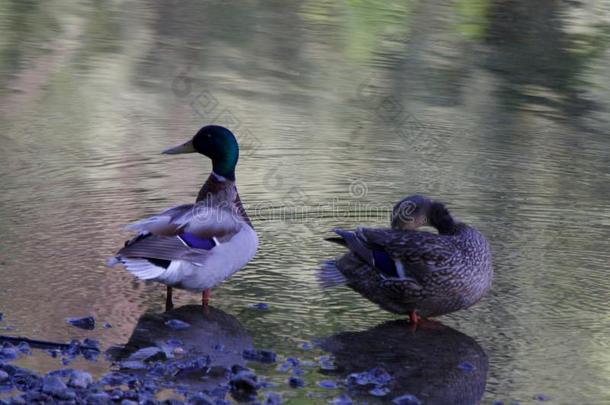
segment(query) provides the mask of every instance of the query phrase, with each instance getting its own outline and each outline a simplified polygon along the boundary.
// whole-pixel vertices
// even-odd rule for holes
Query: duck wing
[[[220,237],[237,233],[244,222],[238,211],[228,204],[210,205],[204,201],[196,204],[185,204],[168,209],[159,214],[144,219],[133,223],[127,226],[126,229],[141,232],[147,232],[155,235],[168,236],[175,236],[186,232],[200,238]]]
[[[346,246],[363,261],[376,270],[386,279],[403,279],[410,283],[414,281],[421,282],[428,277],[437,269],[446,268],[456,253],[456,248],[452,241],[444,235],[433,234],[429,232],[366,228],[360,228],[353,232],[339,229],[334,230],[345,242]]]
[[[211,206],[204,203],[180,205],[169,209],[158,214],[128,225],[126,229],[139,232],[136,236],[125,243],[124,247],[117,252],[116,257],[118,261],[127,258],[145,259],[166,268],[169,260],[183,260],[202,265],[217,245],[228,241],[237,234],[245,223],[240,216],[227,206]]]

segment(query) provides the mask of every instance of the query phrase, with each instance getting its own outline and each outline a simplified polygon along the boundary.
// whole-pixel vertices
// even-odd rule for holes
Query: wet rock
[[[263,403],[265,405],[278,405],[282,403],[281,397],[278,393],[272,392],[267,392],[265,395],[265,399]]]
[[[9,378],[9,377],[8,373],[3,370],[0,370],[0,383],[1,383],[8,380]]]
[[[115,372],[111,372],[104,375],[100,380],[101,385],[118,386],[124,384],[129,384],[131,379],[128,375],[121,373]]]
[[[392,404],[393,403],[397,405],[422,405],[422,403],[416,396],[409,394],[404,394],[404,395],[397,397],[392,400]]]
[[[143,362],[150,361],[165,360],[168,358],[160,348],[153,346],[150,347],[143,348],[131,354],[127,360],[130,361],[139,361]]]
[[[324,356],[320,356],[319,363],[320,368],[325,371],[333,371],[337,369],[333,359],[330,356],[326,355],[322,355]]]
[[[142,370],[147,369],[147,366],[144,362],[140,361],[133,361],[129,360],[120,363],[120,367],[121,369],[132,370]]]
[[[95,327],[95,321],[94,317],[90,316],[86,316],[88,317],[74,318],[66,318],[66,322],[71,325],[76,327],[79,328],[87,330],[93,330]]]
[[[85,338],[82,343],[82,345],[88,348],[98,349],[99,351],[100,345],[100,344],[98,340],[89,338]]]
[[[346,382],[349,386],[354,384],[363,386],[371,384],[380,386],[389,383],[392,379],[391,375],[384,369],[380,367],[376,367],[369,370],[363,372],[350,374],[346,379]]]
[[[89,405],[103,405],[112,404],[112,402],[111,398],[109,394],[105,392],[101,392],[97,393],[92,393],[86,396],[86,403]]]
[[[167,374],[168,374],[168,369],[167,365],[161,362],[155,362],[148,366],[148,373],[153,376],[161,377]]]
[[[29,355],[31,354],[31,350],[30,346],[27,342],[23,341],[18,344],[17,349],[20,352]]]
[[[126,399],[123,399],[120,404],[121,405],[138,405],[138,402]]]
[[[238,401],[246,401],[246,402],[255,400],[258,388],[258,380],[256,375],[250,370],[238,365],[234,365],[231,370],[232,374],[229,383],[231,395]]]
[[[253,361],[257,361],[263,363],[272,363],[276,361],[277,354],[273,352],[268,350],[246,349],[242,353],[242,357],[247,360]]]
[[[0,361],[9,361],[17,359],[19,357],[19,353],[17,349],[11,345],[9,344],[4,345],[6,346],[0,347]]]
[[[188,401],[189,405],[215,405],[215,399],[208,395],[202,392],[200,392],[188,398]]]
[[[331,380],[322,380],[318,382],[318,386],[322,388],[330,389],[334,389],[338,388],[337,383]]]
[[[289,387],[296,388],[304,387],[306,385],[305,384],[304,380],[300,378],[295,376],[291,376],[288,380]]]
[[[381,397],[386,396],[390,391],[390,389],[386,387],[379,386],[370,390],[369,393],[370,394],[374,396]]]
[[[54,370],[48,373],[47,375],[52,376],[56,376],[60,378],[65,378],[72,377],[70,376],[74,373],[74,369],[65,369],[61,368],[63,369]]]
[[[345,394],[340,395],[342,396],[337,397],[332,400],[331,404],[336,405],[352,405],[353,403],[353,401],[349,395]]]
[[[53,396],[63,398],[67,391],[67,387],[63,381],[57,376],[53,375],[48,375],[43,378],[42,385],[42,392]]]
[[[191,325],[189,323],[176,319],[171,319],[167,321],[166,320],[165,324],[169,329],[176,330],[183,330],[189,328]]]
[[[304,342],[299,346],[301,350],[303,350],[307,351],[313,349],[313,344],[309,342]]]
[[[9,405],[26,405],[27,403],[24,397],[22,396],[15,396],[17,397],[12,397],[7,400],[9,401],[7,401]]]
[[[98,356],[100,355],[100,351],[96,349],[81,349],[81,353],[86,360],[94,362],[97,361]]]
[[[90,384],[92,384],[93,380],[92,375],[88,373],[83,371],[75,370],[72,373],[68,382],[69,386],[80,389],[84,389],[88,388]]]
[[[3,321],[3,313],[0,312],[0,321]]]

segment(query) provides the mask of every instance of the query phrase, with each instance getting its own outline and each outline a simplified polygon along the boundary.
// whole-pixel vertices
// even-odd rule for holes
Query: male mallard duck
[[[328,239],[346,246],[351,251],[335,261],[326,262],[319,275],[322,284],[327,287],[345,284],[388,311],[409,315],[412,323],[416,324],[420,317],[438,316],[469,307],[479,301],[490,288],[493,274],[490,247],[484,236],[475,229],[454,219],[443,204],[418,195],[405,198],[394,207],[392,217],[392,229],[359,228],[355,232],[338,229],[333,230],[340,236]],[[419,227],[427,224],[437,229],[438,234],[415,230]]]
[[[176,206],[156,215],[131,224],[126,228],[139,232],[134,238],[126,242],[109,264],[123,263],[131,273],[141,279],[157,281],[167,285],[166,309],[172,309],[172,287],[202,292],[202,305],[207,306],[210,294],[210,289],[222,282],[248,263],[257,250],[258,239],[239,197],[235,183],[235,170],[239,153],[238,144],[232,132],[221,126],[211,125],[201,128],[191,140],[179,146],[165,150],[164,154],[200,153],[210,158],[213,164],[213,170],[199,192],[195,203]]]

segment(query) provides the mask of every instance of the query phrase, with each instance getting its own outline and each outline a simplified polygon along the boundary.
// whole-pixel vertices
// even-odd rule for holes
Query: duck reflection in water
[[[180,384],[186,384],[190,390],[211,392],[219,387],[226,387],[231,377],[231,372],[245,364],[242,352],[252,349],[252,340],[247,331],[236,318],[218,309],[209,306],[203,314],[199,305],[187,305],[162,313],[148,313],[141,316],[128,342],[123,347],[112,349],[109,353],[123,371],[139,374],[155,375]]]
[[[408,325],[407,321],[399,320],[384,323],[365,331],[357,332],[344,332],[323,340],[322,348],[335,356],[336,373],[346,378],[349,394],[356,398],[365,396],[370,401],[375,394],[385,401],[408,394],[416,398],[405,397],[404,403],[415,404],[478,404],[484,393],[488,366],[487,354],[473,338],[437,322],[427,321],[413,333],[404,333]]]

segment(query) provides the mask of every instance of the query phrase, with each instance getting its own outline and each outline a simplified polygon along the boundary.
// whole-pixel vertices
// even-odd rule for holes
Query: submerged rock
[[[75,388],[84,389],[88,387],[93,381],[92,375],[84,371],[74,370],[71,374],[69,381],[68,380],[68,385]]]
[[[300,378],[295,376],[291,376],[288,380],[289,387],[296,388],[304,387],[305,383],[304,380]]]
[[[243,358],[247,360],[256,361],[264,363],[272,363],[276,361],[277,354],[273,352],[268,350],[245,349],[242,353]]]
[[[384,369],[381,367],[376,367],[366,371],[358,373],[353,373],[348,376],[346,380],[348,385],[354,384],[361,385],[367,385],[371,384],[378,385],[384,385],[388,383],[392,380],[392,376]]]
[[[258,379],[252,370],[246,368],[238,365],[234,365],[231,370],[232,375],[229,384],[231,395],[238,401],[246,401],[246,402],[255,400],[259,386],[258,385]]]

